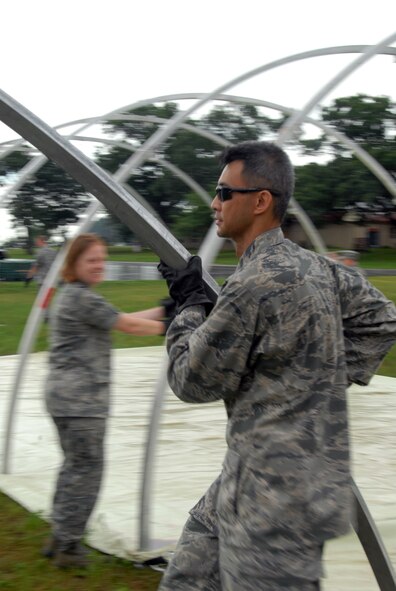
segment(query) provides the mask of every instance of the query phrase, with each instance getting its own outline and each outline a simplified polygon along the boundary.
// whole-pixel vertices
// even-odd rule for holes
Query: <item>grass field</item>
[[[48,524],[34,514],[30,514],[8,497],[0,493],[0,591],[11,591],[153,591],[157,589],[161,574],[148,568],[135,568],[131,562],[123,560],[94,551],[90,553],[90,566],[85,570],[77,569],[61,570],[53,566],[50,561],[40,555],[40,550],[49,532]]]
[[[0,282],[0,355],[16,354],[18,348],[18,344],[33,303],[37,295],[37,286],[32,283],[26,288],[23,282]],[[114,304],[119,309],[126,312],[131,312],[159,305],[159,300],[167,295],[165,281],[144,281],[126,282],[104,282],[97,289],[106,299]],[[113,343],[115,348],[120,348],[142,346],[155,346],[163,343],[163,337],[136,337],[122,333],[113,332]],[[41,328],[34,348],[34,352],[45,350],[47,346],[47,326],[43,324]]]
[[[0,282],[0,355],[9,355],[17,353],[19,342],[32,305],[37,294],[37,287],[33,284],[25,287],[23,282]],[[158,305],[161,298],[166,296],[166,287],[164,281],[122,281],[118,282],[104,282],[96,289],[118,308],[124,311],[135,311]],[[113,332],[113,344],[115,348],[121,348],[159,345],[163,343],[163,337],[136,337],[117,332]],[[390,299],[396,302],[396,277],[391,276],[371,277],[371,282]],[[381,375],[396,377],[396,348],[394,347],[385,360],[378,372]],[[47,326],[42,324],[33,352],[47,350]]]
[[[385,269],[396,269],[396,249],[392,248],[376,248],[360,254],[359,264],[362,268]],[[130,247],[123,246],[119,247],[109,247],[109,260],[116,261],[143,262],[159,262],[159,257],[153,252],[146,249],[139,253],[133,253]],[[232,250],[222,250],[219,254],[216,260],[216,264],[229,264],[234,265],[238,262],[234,251]],[[23,249],[8,249],[8,258],[33,258],[33,256],[29,256]]]

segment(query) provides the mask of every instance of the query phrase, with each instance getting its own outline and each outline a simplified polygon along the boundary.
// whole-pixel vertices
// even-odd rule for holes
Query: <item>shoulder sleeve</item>
[[[193,306],[186,308],[174,319],[167,334],[167,346],[169,357],[168,380],[172,389],[179,398],[187,402],[207,402],[221,399],[229,400],[238,392],[241,380],[245,370],[256,323],[257,307],[247,289],[239,283],[234,282],[222,291],[214,308],[206,320],[203,306]]]
[[[394,304],[389,300],[377,289],[359,272],[352,268],[336,264],[332,268],[337,282],[342,317],[347,367],[349,382],[364,385],[368,383],[389,350],[396,341],[396,309]]]
[[[113,305],[108,302],[100,295],[88,288],[81,289],[81,293],[76,304],[76,314],[79,319],[86,324],[107,330],[111,329],[115,323],[119,314],[119,312]]]

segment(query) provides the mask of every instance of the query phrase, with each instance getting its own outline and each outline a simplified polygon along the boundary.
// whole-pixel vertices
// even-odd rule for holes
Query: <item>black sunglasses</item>
[[[268,188],[236,188],[224,186],[217,186],[215,190],[215,196],[218,196],[219,200],[222,202],[232,199],[232,193],[236,192],[239,193],[246,194],[250,193],[259,192],[265,190],[269,191],[272,194],[279,197],[280,193]]]

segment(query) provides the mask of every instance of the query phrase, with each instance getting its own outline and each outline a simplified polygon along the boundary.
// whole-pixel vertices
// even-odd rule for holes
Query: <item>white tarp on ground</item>
[[[133,559],[144,559],[158,554],[154,547],[164,551],[172,548],[186,519],[188,510],[205,491],[220,469],[225,448],[224,438],[226,418],[222,404],[188,405],[178,401],[168,389],[159,436],[156,460],[150,532],[153,542],[153,553],[138,554],[139,497],[146,435],[155,385],[165,353],[162,347],[115,350],[113,360],[113,403],[107,438],[107,468],[100,498],[91,520],[88,541],[92,546],[107,553]],[[354,477],[376,521],[392,560],[396,565],[396,379],[375,376],[369,387],[351,387],[349,394],[351,422]],[[60,457],[55,430],[45,411],[42,394],[46,368],[47,353],[37,353],[30,356],[23,385],[18,399],[9,474],[0,474],[0,489],[32,512],[38,512],[47,518]],[[327,544],[325,554],[326,578],[323,585],[324,591],[376,591],[378,587],[356,535],[352,534]],[[4,450],[5,422],[18,356],[0,357],[0,449]]]

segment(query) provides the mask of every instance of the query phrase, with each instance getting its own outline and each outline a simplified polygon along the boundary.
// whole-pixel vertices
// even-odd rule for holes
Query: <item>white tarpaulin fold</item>
[[[220,471],[225,448],[226,415],[222,403],[191,405],[180,402],[168,389],[158,442],[151,513],[152,552],[142,553],[138,551],[140,495],[144,449],[154,389],[165,351],[162,346],[134,349],[118,349],[113,352],[113,401],[106,442],[107,464],[101,495],[89,524],[88,542],[94,547],[107,553],[135,560],[145,560],[173,548],[190,509]],[[376,521],[394,565],[396,560],[396,379],[376,376],[368,387],[353,386],[349,392],[353,465],[354,477]],[[48,519],[54,482],[61,458],[55,430],[45,410],[43,399],[43,385],[46,373],[47,353],[35,353],[30,356],[25,378],[17,404],[9,474],[0,474],[0,489],[30,511],[39,513]],[[326,545],[324,591],[376,591],[378,587],[356,535],[352,533]],[[18,356],[0,357],[0,417],[0,446],[4,449],[5,421]]]

